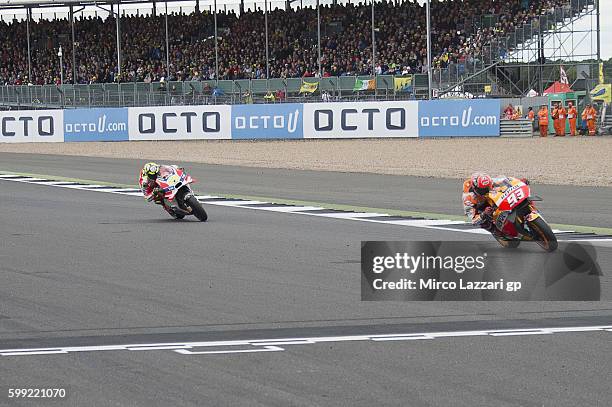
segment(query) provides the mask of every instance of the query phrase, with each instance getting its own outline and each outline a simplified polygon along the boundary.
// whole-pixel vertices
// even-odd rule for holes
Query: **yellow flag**
[[[604,84],[604,67],[603,62],[600,62],[599,65],[599,84],[602,85]]]
[[[300,93],[314,93],[318,88],[318,82],[311,83],[303,81],[301,86],[300,89]]]
[[[590,95],[593,100],[603,101],[607,103],[612,103],[612,84],[601,84],[596,86],[591,90]]]
[[[484,92],[487,93],[491,93],[492,89],[492,86],[490,85],[485,85],[484,88]]]
[[[409,77],[395,77],[394,80],[394,88],[396,92],[411,92],[412,90],[412,76],[407,76]]]

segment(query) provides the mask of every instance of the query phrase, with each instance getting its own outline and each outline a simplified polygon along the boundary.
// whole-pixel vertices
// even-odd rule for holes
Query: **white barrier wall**
[[[399,137],[418,137],[418,102],[405,101],[407,102],[386,102],[322,103],[314,103],[304,104],[304,138],[376,138]]]
[[[0,142],[11,143],[40,142],[64,142],[63,119],[63,110],[28,110],[26,111],[0,111]]]
[[[128,130],[129,140],[177,140],[200,139],[231,139],[231,106],[220,105],[204,106],[173,106],[128,108]]]

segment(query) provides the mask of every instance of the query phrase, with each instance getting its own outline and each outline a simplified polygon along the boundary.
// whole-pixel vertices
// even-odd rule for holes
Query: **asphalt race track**
[[[461,215],[461,184],[458,180],[381,175],[236,167],[176,162],[186,166],[201,182],[198,189],[203,192],[250,195],[362,206]],[[0,152],[0,171],[26,172],[130,184],[137,184],[139,167],[147,161],[85,157],[21,154]],[[540,185],[532,185],[535,192],[545,200],[538,205],[551,223],[606,227],[612,228],[612,193],[612,188]]]
[[[157,208],[133,197],[0,180],[0,405],[143,406],[612,406],[612,302],[360,302],[360,242],[364,240],[452,240],[483,239],[487,236],[207,205],[210,222],[174,221]],[[189,170],[203,181],[201,192],[230,193],[456,214],[457,189],[453,182],[400,177],[253,169],[188,164]],[[70,177],[133,184],[141,161],[0,154],[0,170]],[[604,227],[612,227],[611,190],[542,186],[537,192],[545,198],[542,209],[551,222]],[[19,401],[5,397],[9,387],[66,387],[67,400]]]

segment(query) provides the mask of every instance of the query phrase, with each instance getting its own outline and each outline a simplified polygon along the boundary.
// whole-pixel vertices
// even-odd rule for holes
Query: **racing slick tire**
[[[529,223],[529,227],[532,232],[534,240],[547,252],[551,252],[555,251],[558,247],[558,243],[555,235],[550,227],[545,220],[539,217]]]
[[[202,206],[202,205],[195,196],[191,195],[186,201],[186,202],[192,210],[194,215],[201,221],[204,222],[206,221],[208,217],[206,212]]]

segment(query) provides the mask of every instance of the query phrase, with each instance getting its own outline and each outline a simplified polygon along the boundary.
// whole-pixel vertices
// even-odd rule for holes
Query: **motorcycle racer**
[[[153,162],[149,162],[144,165],[140,173],[139,183],[143,194],[145,198],[149,202],[153,201],[157,204],[162,205],[165,210],[172,216],[175,217],[174,211],[165,204],[162,192],[156,182],[157,178],[162,172],[167,171],[167,166],[163,166]]]
[[[139,183],[141,187],[143,194],[146,199],[150,201],[154,194],[153,193],[157,186],[156,181],[157,177],[160,173],[161,167],[158,163],[150,162],[144,165],[140,173]]]
[[[488,205],[486,195],[493,189],[497,188],[502,185],[507,178],[503,177],[493,178],[485,173],[474,173],[472,176],[464,181],[462,197],[464,212],[471,224],[475,226],[479,226],[484,229],[495,235],[499,233],[491,219],[494,208]],[[528,185],[530,183],[522,177],[521,181]]]
[[[161,165],[154,162],[149,162],[144,165],[140,172],[139,182],[143,195],[148,202],[152,201],[162,206],[167,213],[174,219],[183,219],[187,216],[194,215],[200,222],[205,222],[208,218],[206,211],[192,189],[191,185],[197,181],[186,172],[184,168],[176,165]]]

